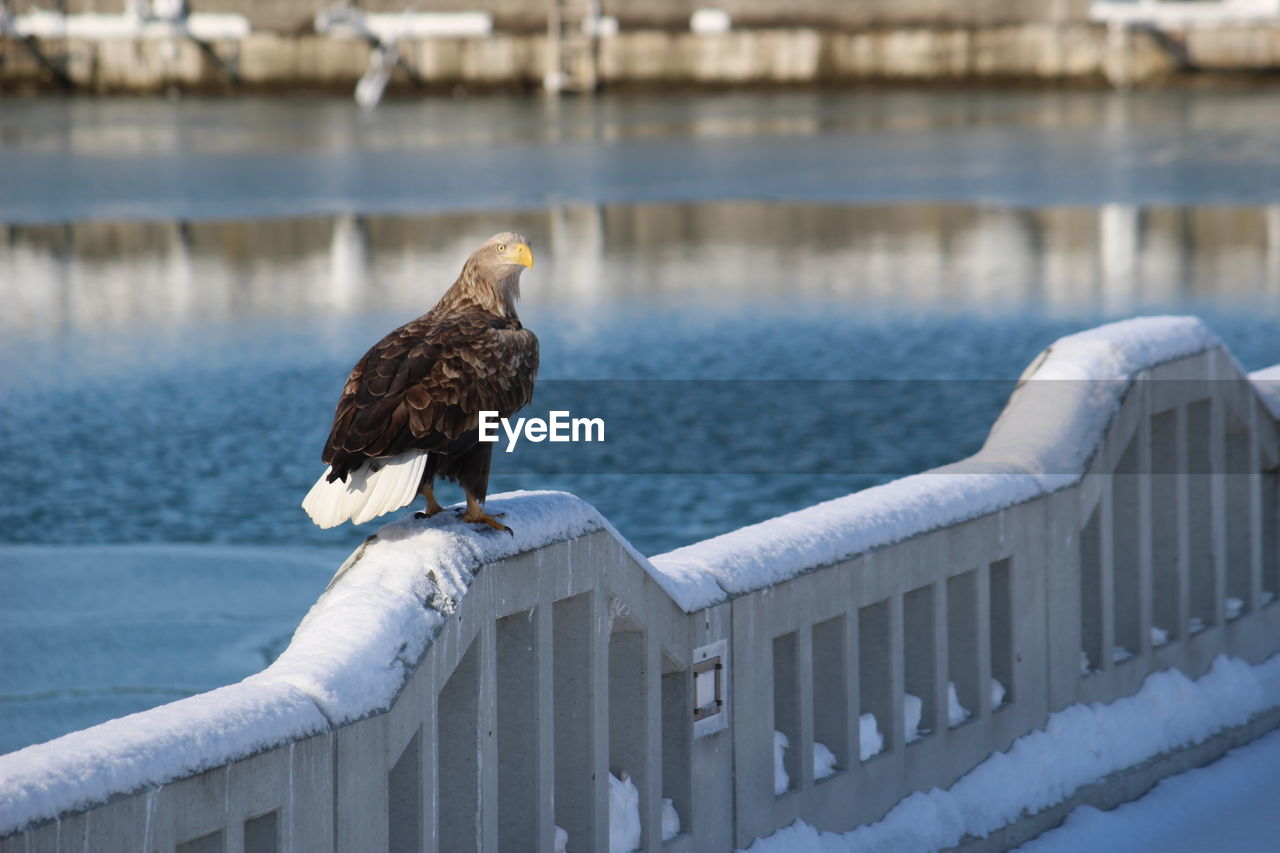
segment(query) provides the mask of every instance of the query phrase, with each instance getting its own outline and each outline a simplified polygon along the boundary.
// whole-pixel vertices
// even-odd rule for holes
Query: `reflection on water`
[[[14,100],[0,114],[0,145],[11,151],[126,156],[200,152],[291,151],[370,152],[522,142],[613,141],[638,138],[699,138],[781,136],[891,131],[926,132],[986,128],[1064,131],[1103,128],[1119,131],[1173,126],[1182,130],[1242,132],[1267,124],[1264,108],[1275,103],[1269,91],[1202,92],[1169,90],[1124,94],[1090,91],[812,91],[660,94],[622,93],[587,99],[545,99],[503,95],[458,99],[388,100],[374,114],[358,109],[349,97],[278,98],[250,96],[233,99],[189,97],[183,99],[70,97]]]
[[[701,202],[714,199],[774,199],[792,202],[881,203],[896,201],[992,202],[1014,207],[1121,204],[1269,204],[1275,202],[1280,141],[1274,90],[1242,92],[1076,93],[945,92],[767,93],[659,97],[622,95],[564,101],[502,97],[389,103],[371,115],[347,99],[128,100],[42,99],[7,101],[0,113],[0,222],[23,223],[124,219],[150,221],[473,210],[543,209],[558,203]]]
[[[533,236],[538,264],[524,279],[523,319],[542,339],[543,379],[997,379],[998,383],[937,383],[877,395],[853,417],[866,458],[848,458],[825,475],[744,476],[743,471],[787,471],[786,458],[765,465],[725,465],[717,476],[620,476],[607,472],[667,470],[649,460],[603,469],[566,463],[535,476],[517,460],[496,464],[493,489],[563,487],[593,501],[644,551],[660,551],[901,474],[952,461],[978,448],[1015,378],[1037,351],[1061,334],[1140,310],[1203,313],[1248,366],[1280,362],[1274,327],[1280,308],[1280,207],[1014,208],[936,204],[867,206],[705,201],[697,204],[578,205],[494,216],[477,214],[144,224],[115,222],[9,227],[0,260],[0,406],[0,456],[20,460],[10,473],[10,492],[28,499],[0,503],[0,541],[65,543],[203,541],[289,544],[358,541],[360,530],[317,531],[296,507],[317,472],[317,458],[342,380],[358,356],[384,332],[432,305],[470,250],[499,226]],[[765,427],[745,411],[738,428]],[[903,414],[913,395],[925,407]],[[817,395],[814,410],[836,412]]]
[[[637,301],[668,305],[838,302],[862,308],[981,312],[1115,313],[1209,302],[1273,309],[1280,298],[1280,207],[1132,207],[1014,209],[965,205],[903,205],[852,207],[711,201],[687,205],[564,206],[507,215],[354,216],[239,222],[90,222],[56,226],[10,226],[0,246],[0,331],[9,336],[95,329],[168,326],[281,317],[374,312],[416,314],[426,309],[455,274],[462,258],[500,224],[534,236],[539,266],[525,283],[526,307],[567,306],[588,314],[592,305]]]

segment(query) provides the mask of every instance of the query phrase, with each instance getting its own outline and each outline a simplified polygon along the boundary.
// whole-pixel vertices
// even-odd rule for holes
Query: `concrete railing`
[[[553,850],[562,829],[573,853],[610,849],[610,773],[636,785],[643,850],[729,850],[800,819],[835,832],[874,822],[911,792],[945,787],[1073,702],[1107,702],[1134,694],[1149,674],[1172,666],[1196,678],[1222,653],[1256,663],[1280,651],[1280,475],[1274,395],[1248,379],[1198,320],[1167,318],[1126,322],[1065,338],[1033,362],[980,453],[958,464],[904,479],[645,560],[589,506],[566,494],[532,493],[496,499],[517,536],[483,535],[441,518],[388,524],[349,559],[275,664],[244,682],[0,757],[0,850],[290,851]],[[784,790],[774,789],[777,732],[786,736]],[[813,760],[817,743],[834,754],[834,771],[820,779]],[[951,719],[951,689],[968,716]]]

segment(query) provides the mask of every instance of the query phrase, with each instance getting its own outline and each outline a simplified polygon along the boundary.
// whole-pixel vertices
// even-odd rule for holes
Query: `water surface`
[[[319,531],[296,506],[320,470],[319,453],[345,373],[373,341],[434,303],[473,246],[508,227],[533,238],[538,265],[525,278],[521,315],[542,341],[544,381],[854,380],[838,401],[822,383],[804,407],[809,422],[850,440],[825,474],[762,398],[715,428],[725,447],[754,455],[688,474],[653,474],[661,459],[583,469],[570,455],[533,475],[518,459],[498,458],[491,488],[568,488],[593,503],[643,552],[655,553],[966,455],[979,447],[1024,366],[1054,338],[1104,321],[1155,311],[1202,315],[1250,369],[1280,362],[1280,186],[1271,94],[933,93],[626,97],[548,102],[508,98],[393,103],[369,115],[340,100],[108,101],[38,99],[7,102],[0,112],[0,453],[7,475],[0,522],[0,751],[243,677],[272,658],[341,557],[377,524]],[[692,409],[653,418],[652,454],[707,428]]]

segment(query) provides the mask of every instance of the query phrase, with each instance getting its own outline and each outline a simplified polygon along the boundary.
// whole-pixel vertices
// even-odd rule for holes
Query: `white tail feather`
[[[371,463],[349,473],[346,481],[326,482],[332,468],[328,468],[311,489],[300,505],[320,528],[334,527],[348,520],[360,524],[409,504],[417,494],[427,459],[427,452],[415,450]]]

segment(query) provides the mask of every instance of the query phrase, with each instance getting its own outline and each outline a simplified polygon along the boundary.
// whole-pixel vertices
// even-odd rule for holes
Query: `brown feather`
[[[484,479],[474,484],[481,496],[488,484],[488,453],[476,455],[466,452],[475,445],[479,411],[492,410],[508,418],[531,400],[539,362],[538,343],[534,334],[523,327],[513,307],[518,288],[518,274],[488,262],[489,242],[469,258],[460,277],[431,311],[391,332],[365,354],[350,373],[339,401],[322,459],[333,467],[331,479],[342,478],[369,459],[389,457],[414,448],[466,457],[467,480]]]

